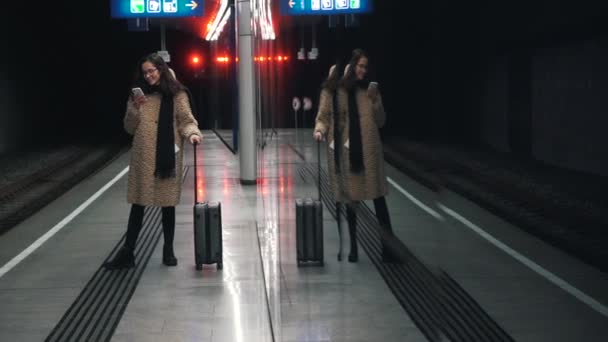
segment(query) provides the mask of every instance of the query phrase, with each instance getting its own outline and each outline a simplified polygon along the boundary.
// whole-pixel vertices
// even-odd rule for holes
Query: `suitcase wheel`
[[[219,270],[223,269],[223,264],[222,262],[218,262],[217,265],[217,269]]]
[[[202,264],[196,264],[196,270],[202,270]]]

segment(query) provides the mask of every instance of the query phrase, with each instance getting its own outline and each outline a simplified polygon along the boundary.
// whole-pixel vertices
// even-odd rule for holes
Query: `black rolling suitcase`
[[[320,196],[320,143],[317,143],[318,165],[317,185],[318,185],[318,199],[308,198],[300,198],[295,200],[296,212],[296,238],[297,262],[298,266],[310,265],[323,266],[324,262],[323,225],[323,206]]]
[[[196,155],[197,145],[194,145],[194,175],[195,183],[194,190],[195,194],[194,215],[194,241],[195,261],[196,269],[201,270],[203,264],[217,264],[217,269],[222,269],[223,265],[222,239],[221,202],[198,202],[197,185],[197,159]]]

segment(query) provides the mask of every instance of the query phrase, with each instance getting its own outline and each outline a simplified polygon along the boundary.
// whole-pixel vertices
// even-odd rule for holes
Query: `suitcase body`
[[[306,198],[304,199],[296,199],[296,239],[297,261],[298,266],[311,265],[323,266],[324,262],[323,225],[323,205],[321,201],[317,199]]]
[[[222,269],[223,265],[223,251],[221,213],[221,202],[197,202],[194,206],[194,244],[196,269],[201,270],[203,264],[217,264],[217,269]]]

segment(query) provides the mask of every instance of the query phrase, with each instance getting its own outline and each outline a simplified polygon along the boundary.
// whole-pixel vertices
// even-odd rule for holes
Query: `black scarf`
[[[155,177],[162,179],[169,178],[174,178],[176,175],[175,168],[174,131],[173,114],[174,106],[173,95],[169,93],[163,93],[158,86],[150,86],[148,89],[150,93],[157,92],[162,95],[157,130],[156,159],[156,168],[154,173]]]
[[[361,173],[364,169],[362,143],[359,109],[357,103],[357,99],[356,95],[358,89],[366,89],[369,81],[363,80],[358,80],[352,88],[348,92],[349,123],[349,146],[350,168],[353,173]]]
[[[340,156],[342,144],[341,143],[341,131],[339,123],[338,100],[338,94],[337,90],[333,90],[333,99],[332,103],[333,107],[333,124],[334,132],[333,130],[334,148],[334,153],[335,173],[340,175]]]

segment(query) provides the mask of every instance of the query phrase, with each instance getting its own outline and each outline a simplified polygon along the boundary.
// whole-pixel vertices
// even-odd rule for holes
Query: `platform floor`
[[[425,341],[434,339],[420,312],[407,303],[424,303],[425,298],[440,311],[435,317],[450,319],[459,315],[442,311],[451,301],[434,292],[433,280],[447,274],[462,291],[459,301],[478,305],[475,310],[506,333],[500,340],[531,341],[608,341],[608,276],[500,219],[450,191],[433,192],[387,164],[390,192],[387,198],[395,233],[418,263],[428,271],[429,292],[419,293],[405,280],[398,296],[390,277],[412,265],[379,264],[373,250],[372,235],[363,242],[358,264],[335,260],[338,243],[335,220],[328,209],[324,214],[325,266],[297,268],[295,257],[295,198],[317,196],[316,180],[301,170],[316,165],[316,149],[309,131],[282,130],[271,136],[258,155],[258,185],[244,186],[239,183],[239,161],[212,132],[207,132],[198,157],[200,199],[222,202],[224,265],[222,270],[207,264],[202,271],[195,270],[193,256],[192,209],[194,186],[192,148],[186,148],[185,180],[177,216],[175,248],[180,265],[171,269],[161,265],[162,239],[158,210],[148,209],[137,252],[137,268],[126,271],[107,271],[99,267],[120,246],[130,208],[126,202],[126,175],[129,156],[127,152],[100,172],[90,177],[27,220],[0,237],[0,341],[291,341]],[[463,315],[457,320],[472,331],[479,320]],[[439,335],[458,330],[452,326],[442,328],[439,320]],[[469,341],[484,340],[482,333],[472,333]],[[349,246],[346,228],[344,246]]]

